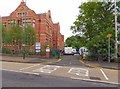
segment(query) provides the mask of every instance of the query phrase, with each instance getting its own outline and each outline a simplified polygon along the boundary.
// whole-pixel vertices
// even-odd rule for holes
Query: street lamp
[[[109,34],[107,35],[108,39],[108,62],[110,62],[110,56],[111,58],[110,49],[110,39],[112,36],[112,34]]]
[[[117,20],[116,7],[116,0],[114,0],[114,3],[115,7],[114,5],[115,15],[115,57],[117,61],[117,51],[118,53],[117,46],[118,46],[117,43]]]
[[[24,46],[23,51],[23,59],[25,59],[25,53],[26,55],[25,51],[27,50],[25,50],[26,42],[26,28],[25,30],[26,26],[26,13],[27,15],[26,11],[26,7],[25,9],[26,4],[26,0],[25,1],[23,0],[24,4],[24,43],[23,48]]]

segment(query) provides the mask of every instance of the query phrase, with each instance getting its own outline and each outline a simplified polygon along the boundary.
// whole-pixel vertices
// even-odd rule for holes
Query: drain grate
[[[90,79],[97,80],[102,80],[98,77],[90,77]]]

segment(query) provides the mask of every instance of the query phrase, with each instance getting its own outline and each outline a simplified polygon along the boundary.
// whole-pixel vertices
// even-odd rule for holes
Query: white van
[[[64,54],[73,54],[73,52],[72,47],[65,47],[64,52]]]
[[[79,50],[79,54],[82,55],[83,52],[83,55],[88,55],[88,49],[85,47],[81,47]]]

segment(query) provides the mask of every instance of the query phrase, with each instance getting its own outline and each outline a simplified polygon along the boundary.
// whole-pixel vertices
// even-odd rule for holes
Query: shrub
[[[41,57],[42,56],[45,56],[46,55],[46,51],[44,50],[40,52]]]
[[[35,52],[34,51],[30,51],[29,50],[28,55],[35,55]]]
[[[12,54],[12,51],[10,49],[6,48],[2,48],[2,53],[8,54]]]
[[[51,57],[55,57],[56,55],[56,51],[54,50],[50,50],[50,55]]]

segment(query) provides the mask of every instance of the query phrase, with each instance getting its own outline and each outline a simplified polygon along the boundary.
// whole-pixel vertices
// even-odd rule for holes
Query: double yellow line
[[[47,62],[43,62],[39,64],[50,64],[59,62],[63,59],[61,58],[55,61]]]

